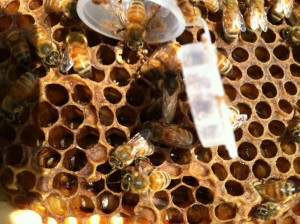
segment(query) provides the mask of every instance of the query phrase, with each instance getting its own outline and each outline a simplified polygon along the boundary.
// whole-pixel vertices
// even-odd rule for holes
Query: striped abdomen
[[[156,191],[162,190],[166,188],[167,188],[171,181],[171,177],[170,176],[167,172],[163,171],[152,171],[150,175],[150,186],[151,190]]]
[[[144,22],[145,18],[145,10],[144,1],[142,0],[132,0],[129,6],[127,14],[129,24],[130,23],[135,23],[142,24]]]
[[[36,75],[30,72],[26,72],[16,80],[16,82],[11,86],[10,93],[17,101],[22,101],[26,99],[32,92],[35,87],[36,87],[37,81]]]

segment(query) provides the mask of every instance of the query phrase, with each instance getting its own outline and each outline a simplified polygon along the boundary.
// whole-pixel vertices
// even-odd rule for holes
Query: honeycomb
[[[232,103],[238,107],[241,113],[248,115],[248,121],[234,132],[238,151],[238,158],[231,159],[224,146],[204,148],[198,139],[191,149],[180,149],[157,144],[155,153],[149,157],[151,163],[158,169],[167,171],[171,176],[171,184],[164,190],[143,195],[122,191],[120,180],[123,174],[121,170],[113,170],[107,161],[112,149],[126,141],[141,129],[142,124],[151,118],[145,116],[147,110],[158,97],[138,79],[138,69],[143,63],[143,58],[126,47],[120,51],[119,41],[101,35],[87,28],[77,20],[64,18],[59,13],[48,13],[51,23],[51,35],[57,46],[61,49],[69,29],[79,24],[85,28],[92,57],[92,77],[84,79],[73,72],[61,74],[56,67],[46,71],[42,66],[38,69],[39,79],[39,101],[32,100],[26,105],[19,118],[11,122],[0,120],[0,175],[1,191],[14,206],[23,209],[30,209],[39,213],[45,222],[54,219],[59,223],[75,218],[80,223],[91,223],[97,214],[102,219],[96,223],[107,223],[110,218],[119,215],[130,217],[138,213],[145,214],[151,223],[190,223],[263,223],[251,217],[251,211],[262,200],[253,186],[253,182],[264,178],[287,179],[293,181],[300,188],[300,158],[298,154],[299,146],[283,137],[286,133],[288,125],[294,114],[294,105],[300,106],[299,92],[300,80],[300,46],[291,46],[282,40],[279,31],[286,26],[285,20],[275,25],[270,20],[268,32],[241,33],[237,41],[229,44],[222,39],[222,13],[218,12],[213,14],[201,8],[203,16],[209,24],[212,41],[218,48],[227,53],[229,59],[233,64],[233,74],[222,78],[225,91]],[[11,29],[44,19],[45,14],[42,0],[9,0],[1,2],[0,31],[2,36]],[[6,95],[11,84],[24,72],[24,68],[15,65],[9,50],[3,41],[0,44],[1,87],[0,92],[0,101]],[[187,96],[183,93],[179,97],[174,123],[191,130],[195,134],[194,127],[188,104]],[[296,202],[280,219],[263,222],[285,224],[300,223],[300,203]],[[189,27],[175,40],[182,45],[200,41],[203,30],[198,27]],[[152,45],[148,47],[149,55],[159,46]],[[266,7],[271,6],[266,1]]]

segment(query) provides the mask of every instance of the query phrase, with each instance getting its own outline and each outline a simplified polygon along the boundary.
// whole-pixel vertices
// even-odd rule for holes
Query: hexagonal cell
[[[273,52],[276,58],[283,61],[288,59],[289,57],[290,51],[289,53],[289,48],[287,46],[281,45],[276,46],[273,50]]]
[[[119,108],[117,108],[116,112],[116,116],[119,123],[120,124],[124,126],[129,127],[135,124],[137,119],[137,115],[135,111],[131,107],[127,106],[123,106]]]
[[[239,145],[238,149],[238,153],[239,157],[246,161],[250,161],[254,159],[257,155],[257,150],[255,146],[251,143],[247,142],[243,142]]]
[[[38,126],[43,127],[49,127],[53,125],[58,119],[59,115],[58,112],[59,111],[52,106],[52,105],[47,102],[40,102],[34,110],[34,115],[32,116],[36,117],[38,124]]]
[[[104,106],[99,109],[99,119],[101,124],[105,126],[109,126],[113,123],[114,115],[110,108],[108,106]]]
[[[269,71],[273,78],[278,79],[282,79],[284,75],[284,70],[283,72],[282,68],[277,65],[272,65],[271,67],[270,65]]]
[[[180,186],[171,192],[171,194],[172,200],[175,205],[179,207],[185,208],[191,205],[195,202],[195,200],[193,196],[192,191],[191,189],[185,186]]]
[[[217,152],[220,157],[224,160],[228,160],[232,158],[230,157],[228,151],[223,144],[222,146],[218,146],[218,148]]]
[[[174,188],[181,183],[181,179],[171,179],[171,182],[167,188],[169,190]]]
[[[182,212],[177,209],[173,207],[170,207],[162,212],[161,213],[161,218],[164,224],[165,223],[170,223],[183,224],[184,222],[184,220]]]
[[[239,196],[243,195],[244,191],[244,190],[242,186],[239,182],[232,180],[228,180],[228,182],[227,180],[225,184],[225,188],[227,192],[227,193],[233,196]]]
[[[141,106],[144,102],[145,98],[144,96],[144,92],[142,88],[137,87],[133,86],[131,86],[126,93],[126,102],[135,107]]]
[[[79,149],[74,148],[67,151],[64,156],[63,163],[64,168],[71,171],[77,171],[81,170],[85,166],[87,162],[87,158],[85,152]]]
[[[110,74],[110,78],[114,84],[115,83],[118,86],[126,86],[129,82],[130,78],[130,74],[129,73],[126,69],[119,67],[115,67],[111,70]]]
[[[61,156],[56,150],[55,150],[51,148],[48,147],[44,148],[40,151],[39,152],[36,157],[37,158],[36,160],[38,165],[44,168],[46,168],[50,169],[56,167],[59,162],[60,162]]]
[[[52,36],[54,40],[60,43],[65,41],[68,34],[68,30],[65,28],[60,28],[56,29],[53,33]]]
[[[75,92],[72,95],[73,101],[79,104],[85,105],[89,103],[91,101],[92,97],[92,93],[90,89],[87,86],[83,85],[76,85],[73,91]]]
[[[290,141],[286,139],[283,139],[280,143],[281,150],[288,155],[291,155],[295,153],[296,151],[296,147],[295,143]]]
[[[90,182],[84,181],[81,183],[81,188],[83,189],[91,192],[95,195],[96,195],[101,192],[101,191],[105,189],[104,179],[100,179],[100,180],[94,182]]]
[[[4,9],[4,12],[9,15],[17,13],[19,9],[20,5],[20,1],[18,0],[15,0],[11,1],[7,4],[6,5]]]
[[[240,112],[240,114],[247,114],[248,118],[249,120],[252,114],[251,106],[250,108],[249,105],[248,105],[244,103],[240,103],[238,104],[237,105]]]
[[[285,130],[285,126],[284,123],[278,120],[272,120],[268,125],[269,130],[272,134],[276,136],[280,136],[284,134]]]
[[[16,22],[18,28],[26,28],[34,24],[35,22],[35,18],[34,20],[33,16],[26,14],[18,14]],[[1,32],[1,28],[6,22],[7,25],[7,21],[4,21],[4,23],[2,23],[1,18],[0,16],[0,23],[2,26],[0,26],[0,30]]]
[[[99,135],[99,131],[95,128],[89,126],[85,126],[80,129],[79,130],[77,134],[76,139],[78,146],[79,146],[84,149],[89,149],[94,147],[98,142],[100,137]]]
[[[257,159],[253,165],[252,169],[254,176],[258,179],[266,178],[270,175],[271,171],[271,169],[268,163],[265,161],[261,159],[258,160]]]
[[[252,122],[248,125],[248,130],[250,134],[254,137],[258,137],[262,136],[264,132],[264,128],[263,125],[258,122],[254,121]]]
[[[209,204],[213,203],[214,199],[214,195],[212,191],[208,188],[202,186],[198,188],[195,193],[196,200],[201,203],[207,205],[205,204]]]
[[[294,46],[292,49],[292,53],[294,60],[298,63],[300,63],[300,55],[298,53],[300,49],[299,46]]]
[[[19,173],[16,175],[17,182],[17,185],[23,189],[28,191],[34,188],[34,187],[36,183],[36,179],[34,174],[28,171],[24,171]]]
[[[252,66],[248,67],[247,71],[247,75],[251,78],[255,80],[261,79],[262,78],[264,74],[262,70],[259,66],[255,65],[250,65]]]
[[[109,163],[110,162],[105,162],[107,163],[104,163],[100,165],[97,166],[96,171],[101,173],[102,174],[109,174],[111,172],[112,168]]]
[[[199,184],[198,180],[194,177],[190,176],[185,176],[182,178],[182,182],[190,186],[195,187],[199,185]]]
[[[115,52],[109,46],[105,45],[101,45],[97,51],[96,56],[98,61],[104,65],[109,65],[113,63],[115,61],[116,57]]]
[[[277,96],[277,90],[274,84],[270,82],[267,82],[263,84],[262,87],[262,91],[264,95],[268,98],[273,98]]]
[[[249,166],[245,164],[240,162],[233,162],[230,166],[230,173],[231,173],[233,177],[239,180],[246,180],[249,175],[250,171]]]
[[[33,147],[38,147],[43,144],[43,143],[45,140],[45,135],[44,133],[38,126],[34,125],[28,125],[22,130],[21,135],[21,139],[23,144]]]
[[[294,169],[297,174],[300,174],[300,157],[298,157],[294,159],[293,164]]]
[[[270,55],[268,51],[265,47],[257,47],[255,50],[255,55],[258,60],[264,63],[270,60]]]
[[[218,219],[223,220],[228,220],[232,219],[236,216],[237,208],[236,206],[230,203],[228,203],[224,202],[216,206],[215,210],[215,214]]]
[[[97,208],[102,212],[106,214],[109,214],[113,212],[118,208],[120,203],[120,199],[119,196],[115,195],[110,192],[106,191],[102,192],[97,198]]]
[[[0,129],[0,145],[3,147],[8,145],[12,143],[16,137],[16,133],[14,129],[10,126],[6,125],[2,125]]]
[[[251,100],[253,100],[257,98],[259,94],[259,92],[255,85],[248,83],[244,83],[240,88],[241,94],[245,97]]]
[[[104,89],[104,95],[107,101],[113,104],[116,104],[120,102],[122,98],[122,94],[117,90],[116,89],[111,87],[108,87]]]
[[[96,68],[92,66],[92,76],[90,78],[91,80],[96,82],[98,83],[103,81],[105,77],[105,72],[102,70],[96,69]]]
[[[88,216],[92,214],[90,213],[93,213],[95,209],[94,203],[93,203],[92,199],[84,195],[79,195],[71,199],[70,204],[70,208],[71,208],[73,213],[77,216]]]
[[[262,141],[260,146],[261,152],[262,155],[266,158],[271,158],[275,156],[276,156],[278,150],[276,145],[275,144],[272,140],[271,140],[266,139]]]
[[[206,223],[210,223],[211,221],[209,210],[208,208],[202,205],[195,204],[187,209],[187,219],[189,224]]]
[[[266,119],[270,117],[272,113],[272,110],[270,106],[267,102],[261,101],[260,102],[256,104],[255,109],[258,116],[263,119]]]
[[[110,173],[108,177],[106,179],[106,185],[108,189],[112,191],[117,193],[122,192],[121,183],[122,176],[122,172],[119,170],[116,171],[111,173]]]
[[[170,157],[172,160],[174,162],[181,165],[188,164],[191,160],[191,156],[190,151],[189,149],[185,149],[173,148],[170,152]]]
[[[65,104],[69,101],[68,90],[64,87],[58,84],[48,84],[45,89],[46,95],[48,99],[50,102],[51,103],[56,106],[61,106]]]
[[[48,203],[50,211],[51,211],[57,215],[61,216],[65,216],[68,212],[68,209],[66,201],[59,195],[57,194],[50,194],[46,199]]]
[[[204,148],[203,146],[199,145],[195,148],[194,154],[195,152],[196,157],[198,160],[203,162],[206,163],[210,162],[212,158],[212,153],[210,148]]]
[[[290,71],[292,75],[293,76],[297,78],[300,78],[300,66],[296,64],[291,64],[290,67]]]
[[[234,130],[235,141],[238,142],[236,141],[240,141],[243,136],[243,132],[242,128],[237,128],[239,129]]]
[[[252,43],[256,42],[257,38],[256,34],[253,32],[245,31],[247,32],[241,32],[240,34],[242,39],[247,42]]]
[[[186,30],[184,30],[184,31],[180,36],[176,38],[176,41],[180,43],[181,45],[191,43],[193,42],[193,35],[190,31]]]
[[[197,33],[197,41],[200,42],[202,41],[201,37],[202,39],[202,35],[204,32],[204,28],[203,30],[202,28],[198,30]],[[214,43],[216,40],[215,33],[214,35],[213,31],[209,30],[209,32],[212,43]]]
[[[150,160],[150,161],[152,165],[157,166],[158,166],[165,162],[166,160],[165,155],[160,151],[159,150],[159,146],[152,155],[146,157]]]
[[[284,84],[284,88],[287,94],[292,95],[296,95],[297,93],[297,87],[293,82],[289,81]]]
[[[291,163],[287,159],[283,157],[279,157],[276,161],[276,166],[279,172],[280,171],[282,173],[287,173],[289,171],[291,167]]]
[[[137,204],[138,204],[140,198],[138,194],[134,194],[130,192],[125,192],[123,196],[122,195],[122,200],[121,205],[122,203],[122,208],[126,211],[132,214],[134,213],[134,209]]]
[[[237,81],[241,79],[242,77],[242,71],[237,66],[233,65],[232,69],[232,73],[231,74],[226,76],[227,78],[233,81]]]
[[[119,146],[127,140],[126,137],[125,133],[123,131],[116,128],[111,128],[105,132],[105,136],[107,143],[114,147],[118,147]]]
[[[269,29],[265,32],[261,32],[261,38],[267,43],[273,43],[275,41],[276,37],[276,35],[272,29],[268,28]]]
[[[134,51],[130,49],[130,48],[126,46],[126,47],[123,48],[122,58],[126,63],[130,64],[134,64],[138,62],[140,58],[138,51]]]
[[[240,47],[238,47],[236,48],[232,51],[232,58],[236,61],[240,63],[246,61],[249,57],[249,53],[247,52],[248,51]]]
[[[229,97],[230,101],[234,101],[236,97],[237,93],[236,89],[231,85],[227,84],[223,84],[224,90],[225,90],[225,94]]]
[[[224,166],[218,163],[214,163],[211,168],[212,168],[213,173],[217,176],[218,179],[222,181],[225,180],[228,174],[227,171]]]
[[[0,17],[0,32],[4,32],[5,31],[11,26],[12,22],[12,17],[5,15],[4,15]],[[10,52],[6,49],[8,52],[7,51],[8,55]],[[1,59],[0,61],[2,61]]]
[[[43,1],[41,0],[31,0],[30,2],[29,0],[28,7],[30,10],[35,10],[39,8],[43,5]]]
[[[48,18],[50,21],[51,27],[58,25],[58,24],[61,20],[62,18],[62,14],[60,13],[51,12],[49,13],[48,14]],[[66,30],[67,32],[67,29]]]
[[[60,150],[65,149],[72,145],[74,140],[74,137],[72,132],[66,128],[62,126],[56,126],[52,128],[51,129],[49,132],[49,137],[48,141],[49,145],[53,147],[53,148],[60,149]]]
[[[62,121],[65,125],[71,129],[76,129],[82,124],[84,119],[84,115],[81,109],[74,105],[68,105],[63,107],[61,113]]]
[[[167,207],[169,203],[169,194],[165,191],[156,191],[152,199],[154,205],[157,209],[161,210]]]
[[[60,172],[62,173],[58,173],[53,179],[53,188],[58,190],[61,194],[67,197],[68,197],[76,193],[78,188],[78,181],[76,176],[65,172]]]
[[[20,166],[18,167],[25,165],[27,161],[27,158],[26,151],[23,150],[22,146],[18,145],[10,145],[6,150],[6,163],[7,165],[16,166]]]

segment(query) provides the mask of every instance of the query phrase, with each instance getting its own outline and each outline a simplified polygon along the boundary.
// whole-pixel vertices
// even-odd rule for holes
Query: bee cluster
[[[299,126],[300,56],[298,21],[299,1],[268,1],[206,0],[198,1],[176,0],[188,24],[197,23],[200,15],[208,24],[212,41],[217,48],[216,54],[224,88],[227,96],[238,152],[238,158],[230,158],[224,146],[204,148],[197,137],[181,73],[181,66],[177,53],[181,45],[202,41],[203,27],[196,25],[187,26],[185,31],[171,43],[147,44],[147,35],[147,25],[132,28],[129,24],[146,16],[142,1],[132,1],[131,10],[138,12],[139,17],[131,12],[126,25],[123,29],[116,28],[115,35],[120,35],[122,40],[113,39],[93,31],[79,20],[76,13],[76,0],[8,0],[0,3],[0,53],[0,98],[1,102],[0,139],[0,190],[17,208],[29,208],[42,216],[45,223],[62,223],[74,216],[78,223],[142,223],[265,223],[298,223],[300,219],[298,192],[300,185]],[[95,5],[111,5],[120,10],[118,1],[108,1],[94,0]]]

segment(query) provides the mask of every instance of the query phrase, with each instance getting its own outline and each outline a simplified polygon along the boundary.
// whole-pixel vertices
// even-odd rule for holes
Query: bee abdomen
[[[130,5],[128,9],[128,15],[127,13],[129,23],[140,23],[144,22],[145,16],[145,9],[143,0],[132,0]]]
[[[33,90],[37,81],[36,77],[33,73],[29,72],[27,72],[24,74],[19,78],[17,80],[12,86],[10,92],[15,99],[19,101],[21,101],[28,97]]]
[[[167,172],[163,171],[153,171],[150,175],[150,186],[151,190],[156,191],[162,190],[166,188],[170,183],[171,182],[171,178],[169,174]]]

